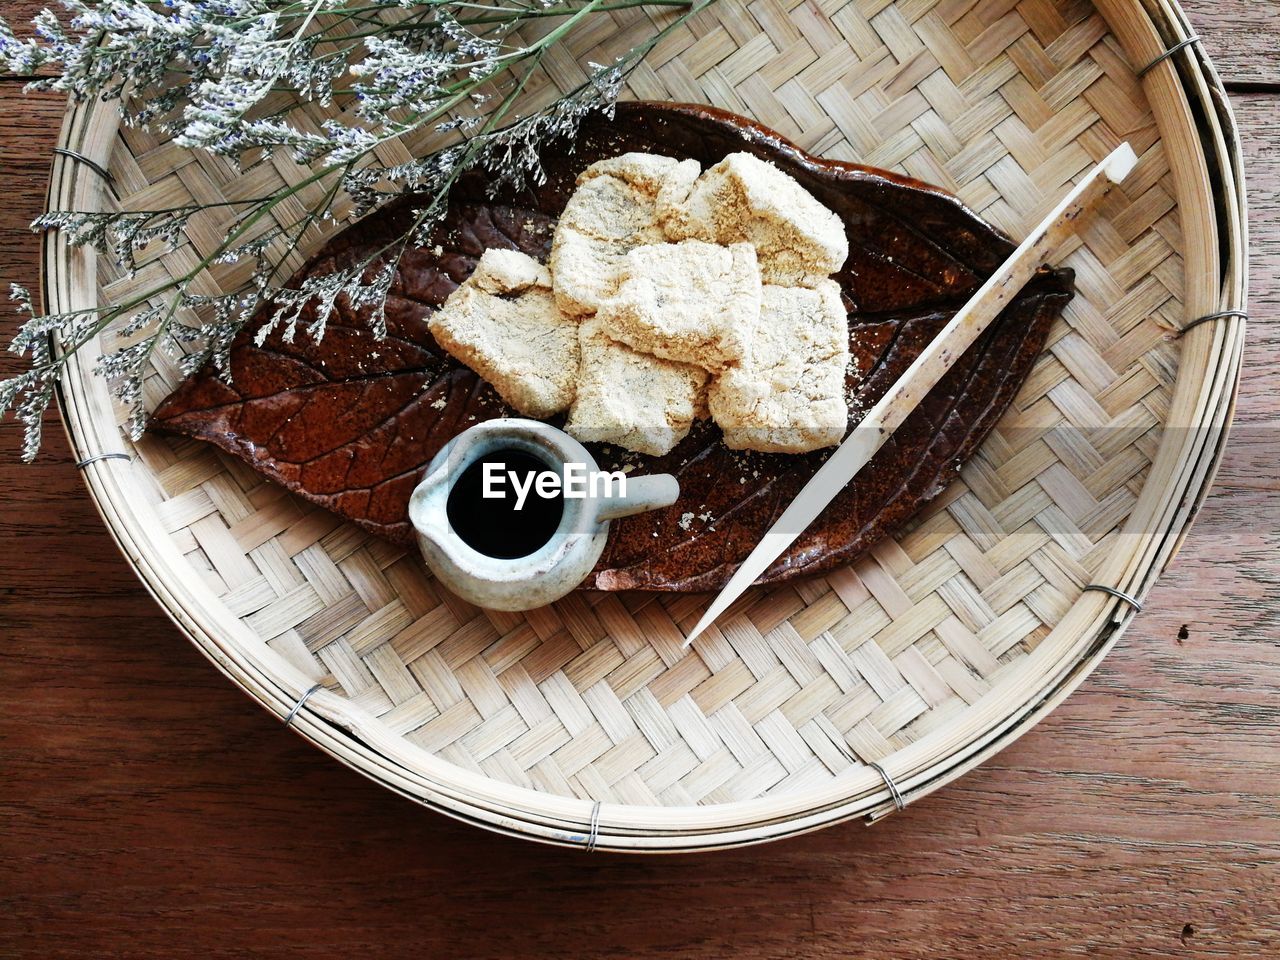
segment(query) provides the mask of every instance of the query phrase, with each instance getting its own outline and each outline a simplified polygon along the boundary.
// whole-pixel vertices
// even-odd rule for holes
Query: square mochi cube
[[[576,396],[564,429],[580,441],[614,444],[634,452],[658,456],[668,453],[688,432],[702,405],[702,398],[708,375],[702,368],[639,353],[606,335],[597,316],[583,321],[580,328],[581,365]]]
[[[709,395],[710,412],[724,434],[725,444],[731,448],[783,453],[801,453],[837,444],[845,437],[848,415],[844,389],[849,355],[848,323],[838,284],[828,279],[811,288],[764,285],[759,323],[741,364],[726,369],[712,384]]]
[[[627,256],[622,281],[616,296],[602,303],[598,315],[607,334],[638,351],[716,371],[739,361],[744,353],[746,336],[755,328],[760,311],[761,281],[754,248],[744,243],[726,247],[695,240],[674,244],[636,246]]]
[[[565,206],[554,235],[550,261],[556,298],[563,311],[577,316],[595,313],[602,302],[617,293],[628,251],[639,245],[665,242],[666,236],[662,225],[667,215],[683,204],[700,170],[698,162],[642,153],[629,153],[592,164],[578,177],[578,187]]]
[[[695,239],[724,244],[748,242],[755,246],[765,284],[814,286],[842,267],[848,256],[848,240],[841,220],[791,177],[772,164],[747,153],[733,153],[703,173],[695,183],[686,202],[666,219],[667,234],[673,239]]]
[[[431,333],[442,348],[488,381],[508,404],[527,417],[547,418],[567,408],[574,399],[579,358],[578,325],[576,318],[565,315],[555,303],[548,269],[519,251],[492,248],[485,251],[473,273],[427,321]]]

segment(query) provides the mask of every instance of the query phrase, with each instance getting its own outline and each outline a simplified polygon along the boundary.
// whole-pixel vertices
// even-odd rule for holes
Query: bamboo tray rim
[[[465,770],[391,733],[379,719],[328,690],[315,690],[303,673],[270,648],[251,649],[256,638],[202,582],[176,582],[166,572],[186,562],[162,530],[129,511],[127,479],[134,466],[118,459],[95,459],[82,469],[90,494],[126,559],[172,620],[215,665],[244,691],[326,752],[387,787],[449,815],[496,831],[563,845],[624,850],[669,851],[722,848],[790,836],[859,816],[874,821],[898,809],[898,794],[913,800],[960,776],[1020,736],[1072,692],[1114,645],[1137,611],[1100,591],[1085,591],[1036,649],[1018,661],[1011,673],[1024,685],[1015,709],[999,711],[989,696],[965,711],[963,723],[931,732],[886,758],[881,769],[858,768],[808,791],[693,807],[596,803],[520,787]],[[1189,43],[1186,56],[1164,58],[1143,80],[1163,140],[1179,117],[1186,125],[1179,131],[1195,150],[1170,152],[1180,211],[1198,211],[1208,227],[1198,247],[1186,246],[1186,319],[1246,307],[1247,237],[1238,133],[1220,79],[1199,44]],[[1244,335],[1244,319],[1228,318],[1186,332],[1173,409],[1187,413],[1182,451],[1163,438],[1151,476],[1170,474],[1171,485],[1159,490],[1149,476],[1125,528],[1137,539],[1132,555],[1113,551],[1098,581],[1141,599],[1175,554],[1210,487],[1229,427]],[[1148,63],[1192,36],[1185,16],[1173,0],[1148,0],[1150,10],[1133,0],[1098,0],[1095,4],[1133,63]],[[116,452],[119,440],[104,384],[78,359],[57,399],[76,459],[87,460]],[[97,273],[92,253],[67,248],[59,235],[46,236],[42,273],[46,307],[65,307]],[[116,112],[91,103],[69,109],[58,145],[102,162],[115,146]],[[49,205],[91,195],[93,174],[67,156],[55,155],[50,178]],[[1163,521],[1143,532],[1132,518],[1146,512]],[[942,763],[929,757],[944,741],[953,742]],[[1193,380],[1188,357],[1204,372]],[[976,734],[959,741],[957,730]]]

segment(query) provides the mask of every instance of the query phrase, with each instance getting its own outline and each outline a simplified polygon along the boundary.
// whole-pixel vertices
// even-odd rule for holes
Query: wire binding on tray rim
[[[1178,339],[1197,326],[1213,321],[1230,318],[1238,318],[1248,321],[1249,317],[1246,311],[1234,309],[1209,314],[1198,318],[1185,325],[1177,333]]]
[[[284,723],[286,727],[290,726],[305,703],[314,693],[323,688],[323,684],[317,682],[305,692],[292,707],[286,716]]]
[[[589,828],[584,847],[585,852],[593,852],[596,848],[599,836],[600,818],[600,814],[602,805],[602,801],[596,800],[593,804],[589,820]]]
[[[1140,79],[1161,63],[1194,44],[1198,43],[1201,39],[1199,35],[1193,35],[1171,47],[1153,60],[1144,67],[1137,71],[1136,76]]]
[[[118,459],[132,462],[132,456],[126,453],[120,452],[110,452],[89,456],[75,463],[75,469],[82,469],[93,463],[105,460]]]
[[[70,158],[94,171],[109,185],[115,187],[115,182],[110,172],[95,161],[79,153],[63,147],[55,147],[52,153]]]
[[[1141,602],[1129,594],[1112,587],[1099,584],[1089,584],[1082,589],[1086,592],[1092,591],[1101,592],[1122,600],[1131,605],[1136,613],[1142,612],[1143,606]]]
[[[898,788],[895,782],[889,774],[879,763],[872,761],[868,765],[872,768],[877,771],[886,784],[895,807],[899,811],[905,810],[907,804],[905,798]]]

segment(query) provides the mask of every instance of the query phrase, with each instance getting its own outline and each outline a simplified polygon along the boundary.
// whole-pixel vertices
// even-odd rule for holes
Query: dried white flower
[[[125,124],[153,131],[188,149],[211,152],[245,169],[279,152],[306,168],[305,176],[264,196],[143,211],[50,211],[32,224],[37,231],[59,230],[70,244],[92,247],[131,275],[160,251],[181,247],[192,219],[218,207],[233,215],[224,240],[184,273],[122,302],[57,315],[39,316],[27,290],[14,286],[13,297],[27,317],[9,349],[30,358],[29,370],[0,384],[0,415],[11,411],[26,427],[23,457],[32,458],[40,445],[40,423],[68,357],[114,324],[120,346],[98,359],[96,371],[111,380],[116,396],[133,410],[128,427],[136,438],[145,426],[141,387],[155,351],[183,348],[182,369],[189,373],[211,361],[226,377],[231,344],[248,321],[265,308],[259,343],[274,331],[321,337],[335,309],[363,309],[378,336],[385,334],[385,304],[401,255],[411,245],[424,243],[446,209],[449,190],[462,173],[479,167],[496,187],[542,183],[539,151],[549,141],[573,135],[588,112],[611,109],[628,74],[660,38],[714,0],[703,0],[613,64],[594,65],[581,87],[523,116],[514,112],[527,81],[547,54],[592,17],[624,6],[688,6],[688,0],[548,0],[512,5],[406,0],[63,0],[64,20],[46,11],[35,18],[33,37],[21,38],[0,18],[0,66],[17,75],[56,70],[31,81],[29,89],[64,91],[74,98],[115,100]],[[401,236],[343,270],[288,286],[284,267],[321,226],[335,224],[353,207],[358,216],[403,193],[418,194],[417,214]],[[444,142],[426,157],[388,164],[384,144],[427,130]],[[237,262],[252,266],[242,289],[214,296],[207,294],[207,269]],[[342,112],[317,127],[307,104],[338,105]],[[533,41],[515,40],[521,27],[550,17],[554,28],[528,31]],[[55,357],[49,341],[56,335],[61,349]]]

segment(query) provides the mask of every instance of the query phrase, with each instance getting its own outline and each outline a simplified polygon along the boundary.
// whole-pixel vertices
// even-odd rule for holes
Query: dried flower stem
[[[228,376],[230,345],[251,317],[265,315],[260,338],[275,329],[292,338],[298,326],[319,338],[339,301],[368,315],[375,332],[385,332],[385,299],[402,254],[425,238],[444,213],[451,188],[465,171],[480,168],[496,187],[540,182],[539,148],[549,140],[572,135],[583,115],[611,108],[626,76],[660,40],[714,0],[537,0],[527,4],[413,0],[361,3],[325,0],[62,0],[72,17],[65,24],[46,11],[36,18],[36,38],[20,40],[0,18],[0,62],[13,72],[32,74],[53,65],[57,74],[34,79],[29,88],[67,91],[75,100],[116,100],[125,123],[169,136],[180,145],[249,165],[282,151],[309,170],[302,178],[266,196],[125,212],[51,211],[32,224],[36,230],[61,230],[70,244],[90,246],[133,276],[140,260],[180,246],[191,218],[215,209],[235,213],[222,240],[188,270],[124,301],[44,316],[37,312],[28,291],[14,284],[13,297],[28,316],[9,348],[31,361],[23,374],[0,383],[0,416],[10,410],[25,426],[24,459],[39,451],[41,420],[70,357],[114,327],[127,345],[101,355],[94,370],[112,381],[113,393],[132,410],[128,430],[136,438],[145,426],[141,384],[157,348],[179,347],[187,373],[211,361]],[[587,81],[549,105],[522,116],[514,111],[545,56],[593,17],[630,7],[685,7],[683,13],[611,65],[592,64]],[[338,274],[306,278],[295,288],[283,286],[280,275],[319,228],[354,212],[359,216],[404,193],[416,194],[416,214],[403,234]],[[388,164],[379,158],[379,147],[431,131],[445,144],[408,163]],[[213,267],[250,262],[251,279],[238,289],[213,295],[197,292]],[[294,119],[296,107],[309,101],[344,108],[319,131]],[[280,215],[287,203],[314,194],[301,215],[286,222]],[[560,20],[530,41],[519,38],[520,29]]]

